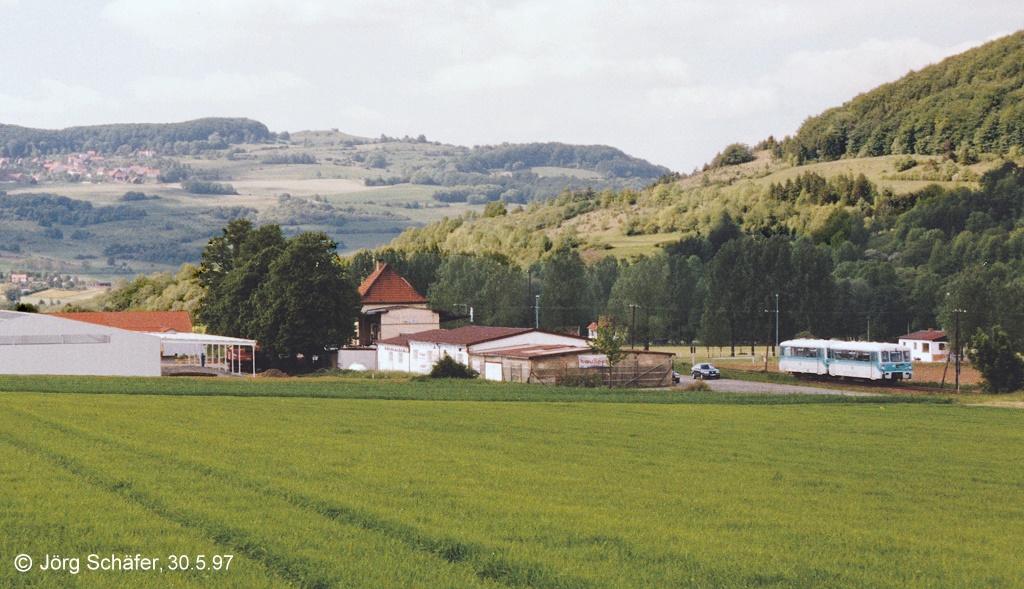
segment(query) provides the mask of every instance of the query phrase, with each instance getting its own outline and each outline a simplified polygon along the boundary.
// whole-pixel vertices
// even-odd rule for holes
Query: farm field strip
[[[389,541],[396,541],[414,550],[436,556],[450,563],[466,562],[473,565],[474,573],[482,579],[512,577],[529,579],[530,587],[564,587],[564,579],[554,582],[547,578],[552,574],[531,563],[514,563],[498,556],[499,552],[495,547],[465,544],[451,538],[433,537],[407,524],[387,519],[363,509],[352,507],[336,500],[308,495],[293,485],[283,484],[268,478],[240,472],[197,457],[190,459],[176,457],[160,450],[158,446],[130,444],[107,435],[82,429],[69,422],[59,422],[36,414],[14,410],[39,424],[67,437],[68,446],[89,442],[107,448],[111,455],[122,457],[133,456],[138,460],[158,464],[160,473],[175,469],[200,477],[218,479],[228,488],[262,495],[268,500],[287,503],[310,514],[347,526],[353,526],[382,535]],[[335,585],[327,580],[294,573],[295,566],[285,558],[272,556],[266,564],[273,570],[278,561],[289,565],[281,571],[288,580],[306,586]],[[151,497],[132,495],[133,499],[139,500],[159,515],[177,520],[168,508],[154,503]],[[221,538],[238,536],[237,531],[217,530],[215,536]],[[53,455],[55,461],[65,466],[73,460],[65,456]],[[131,483],[118,482],[113,485],[113,489],[134,488]],[[201,521],[202,517],[190,516],[183,523]],[[234,544],[230,548],[247,551],[249,546]],[[75,467],[74,473],[88,472],[82,467]],[[99,481],[95,472],[90,472],[90,477]],[[255,553],[252,557],[268,559]],[[574,586],[588,586],[574,582]]]
[[[5,459],[0,462],[0,479],[4,492],[0,494],[0,550],[5,559],[19,553],[29,553],[38,559],[46,554],[68,557],[97,553],[103,556],[133,554],[142,546],[151,554],[219,554],[222,547],[195,534],[195,530],[163,518],[155,518],[152,513],[117,493],[83,480],[81,476],[60,468],[20,442],[12,443],[5,433],[0,432],[0,451]],[[236,572],[219,579],[218,587],[278,588],[288,586],[278,581],[258,562],[248,560],[240,553],[235,559]],[[7,566],[0,568],[0,586],[17,587],[28,580],[30,586],[68,586],[67,573],[54,573],[58,577],[47,584],[17,573]],[[89,573],[93,586],[116,588],[138,586],[139,578],[124,573],[98,571]],[[175,587],[208,587],[211,581],[210,573],[178,573]],[[60,522],[53,521],[53,514],[60,514]]]
[[[306,586],[698,587],[702,586],[991,587],[1020,585],[1024,568],[1013,556],[1024,535],[1024,470],[1013,448],[1022,442],[1017,411],[926,405],[632,405],[592,403],[406,402],[340,399],[21,394],[0,393],[0,412],[11,417],[0,429],[4,437],[35,449],[38,457],[96,478],[98,489],[139,505],[155,505],[197,535],[243,547],[280,581]]]
[[[386,536],[369,533],[353,522],[300,507],[301,501],[278,492],[258,489],[259,485],[182,460],[162,460],[157,454],[137,450],[128,445],[107,442],[108,451],[96,452],[104,438],[85,435],[69,427],[37,419],[16,421],[20,431],[48,441],[31,443],[9,433],[0,435],[19,448],[51,463],[85,483],[145,509],[152,515],[187,528],[220,545],[204,553],[245,555],[289,586],[316,587],[462,587],[487,586],[467,571],[448,570],[431,556]],[[175,547],[167,552],[188,554]],[[229,578],[232,587],[239,579]]]

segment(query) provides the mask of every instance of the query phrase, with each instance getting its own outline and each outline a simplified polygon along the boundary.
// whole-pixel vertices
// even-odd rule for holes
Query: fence
[[[551,385],[568,383],[593,386],[648,388],[671,386],[673,365],[671,359],[652,366],[644,366],[636,362],[621,362],[613,367],[577,368],[568,368],[545,370],[533,370],[529,378],[529,382]]]

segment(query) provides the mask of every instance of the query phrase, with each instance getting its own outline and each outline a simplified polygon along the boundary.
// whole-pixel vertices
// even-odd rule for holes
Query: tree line
[[[205,118],[185,122],[162,124],[117,124],[75,127],[59,130],[36,129],[10,125],[0,125],[0,157],[18,158],[95,150],[104,154],[113,154],[122,151],[154,150],[164,153],[175,153],[175,144],[191,145],[203,143],[207,149],[225,149],[231,144],[247,142],[251,143],[271,140],[273,136],[265,125],[255,120],[240,118]]]

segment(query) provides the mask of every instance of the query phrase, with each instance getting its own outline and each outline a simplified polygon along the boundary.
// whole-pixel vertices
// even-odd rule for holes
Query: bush
[[[984,387],[992,393],[1012,392],[1024,388],[1024,363],[1008,335],[997,325],[987,332],[979,330],[970,341],[969,359],[977,367],[985,382]]]
[[[602,375],[596,371],[573,371],[569,372],[565,372],[557,376],[554,383],[559,386],[574,387],[595,388],[604,386]]]
[[[894,170],[897,172],[901,172],[912,168],[918,165],[918,162],[913,158],[909,156],[906,156],[897,158],[893,162]]]
[[[237,191],[230,184],[198,180],[186,180],[181,183],[182,188],[187,192],[192,194],[207,195],[238,195]]]
[[[434,364],[429,375],[432,378],[459,378],[468,379],[478,377],[479,373],[465,365],[456,361],[448,355],[444,355],[440,360]]]
[[[755,160],[755,157],[748,146],[740,143],[734,143],[725,148],[726,149],[715,157],[712,163],[712,167],[719,167],[737,165]]]

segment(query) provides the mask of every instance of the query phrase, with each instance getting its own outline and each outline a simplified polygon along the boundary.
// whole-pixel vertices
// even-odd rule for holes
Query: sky
[[[805,119],[928,64],[1024,28],[1024,11],[1017,0],[824,0],[735,0],[104,0],[0,0],[0,123],[52,129],[83,125],[137,122],[175,122],[210,116],[249,117],[265,123],[271,131],[338,130],[366,137],[426,135],[429,140],[466,146],[545,141],[608,145],[683,173],[708,162],[728,144],[794,134]]]

